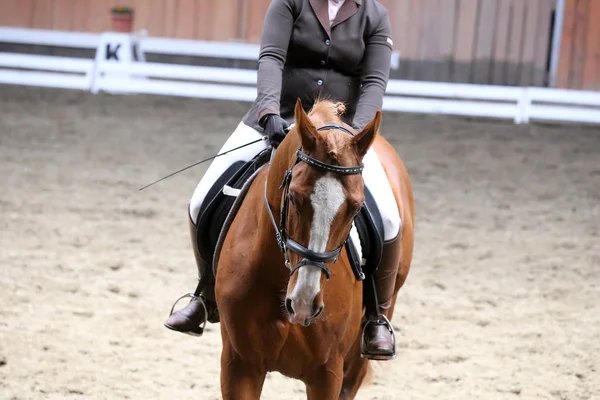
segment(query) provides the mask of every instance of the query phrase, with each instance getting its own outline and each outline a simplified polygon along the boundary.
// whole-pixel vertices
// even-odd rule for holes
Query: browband
[[[328,164],[320,161],[310,156],[298,149],[297,152],[297,157],[308,164],[319,169],[344,175],[351,175],[358,174],[362,173],[365,164],[361,164],[357,166],[345,167]]]

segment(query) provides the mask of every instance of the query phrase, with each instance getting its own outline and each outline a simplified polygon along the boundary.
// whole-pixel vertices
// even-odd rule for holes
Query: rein
[[[307,248],[290,238],[287,234],[285,227],[289,201],[288,197],[290,184],[292,179],[292,170],[299,162],[304,162],[314,168],[342,175],[350,175],[361,174],[364,168],[363,164],[356,166],[345,167],[329,164],[316,159],[306,154],[299,148],[296,153],[296,160],[292,165],[285,173],[280,188],[284,190],[283,195],[283,204],[281,205],[280,224],[279,229],[267,198],[267,181],[265,181],[264,200],[272,223],[276,233],[276,239],[279,246],[283,253],[285,261],[285,265],[290,269],[290,276],[297,270],[304,266],[309,265],[320,268],[325,274],[328,281],[331,275],[329,269],[324,263],[330,261],[336,262],[346,241],[334,250],[327,252],[316,252]],[[328,124],[317,128],[317,131],[336,129],[341,130],[353,136],[355,135],[348,129],[338,124]],[[292,267],[287,254],[288,249],[304,258],[299,263]]]

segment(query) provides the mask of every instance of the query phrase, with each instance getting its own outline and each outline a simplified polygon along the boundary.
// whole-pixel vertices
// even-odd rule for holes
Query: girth
[[[331,275],[329,269],[324,263],[330,261],[336,262],[348,238],[334,250],[327,252],[316,252],[305,247],[292,239],[288,237],[285,227],[289,202],[288,198],[289,188],[291,182],[293,169],[299,162],[304,162],[314,168],[342,175],[350,175],[361,174],[364,168],[363,164],[347,167],[328,164],[312,157],[303,152],[300,147],[296,153],[296,160],[289,169],[285,172],[283,180],[279,188],[283,190],[283,204],[281,205],[280,222],[279,229],[277,225],[267,198],[267,180],[265,184],[264,199],[270,218],[275,230],[277,242],[283,253],[286,265],[290,270],[290,276],[297,270],[302,267],[307,265],[314,266],[321,269],[325,274],[328,281]],[[353,136],[355,135],[348,129],[340,125],[334,124],[328,124],[317,128],[317,131],[333,129],[339,129]],[[288,250],[292,251],[297,254],[303,257],[301,261],[292,267],[287,254]]]

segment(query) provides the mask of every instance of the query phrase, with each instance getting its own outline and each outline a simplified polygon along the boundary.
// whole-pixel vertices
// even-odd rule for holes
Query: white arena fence
[[[33,45],[95,50],[96,57],[92,59],[0,52],[0,84],[40,86],[124,94],[139,93],[174,96],[194,97],[252,102],[256,94],[256,70],[224,67],[215,67],[145,62],[146,53],[251,61],[258,59],[259,47],[251,44],[210,42],[147,37],[144,31],[129,35],[111,32],[99,34],[51,31],[0,27],[0,44]],[[600,124],[600,92],[566,90],[536,87],[517,87],[396,80],[391,79],[388,85],[382,109],[390,111],[486,117],[512,120],[516,123],[526,123],[533,120],[594,123]],[[398,68],[399,54],[393,53],[392,68]]]

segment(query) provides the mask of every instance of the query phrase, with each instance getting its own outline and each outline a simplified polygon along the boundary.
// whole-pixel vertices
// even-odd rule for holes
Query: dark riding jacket
[[[382,106],[383,97],[389,76],[392,47],[391,26],[387,10],[375,0],[345,0],[330,28],[327,0],[273,0],[268,9],[264,21],[258,67],[257,97],[242,121],[262,133],[262,118],[268,114],[278,114],[292,124],[294,117],[294,108],[297,98],[301,100],[307,112],[317,98],[327,99],[344,102],[347,110],[344,119],[358,129],[364,127]]]

